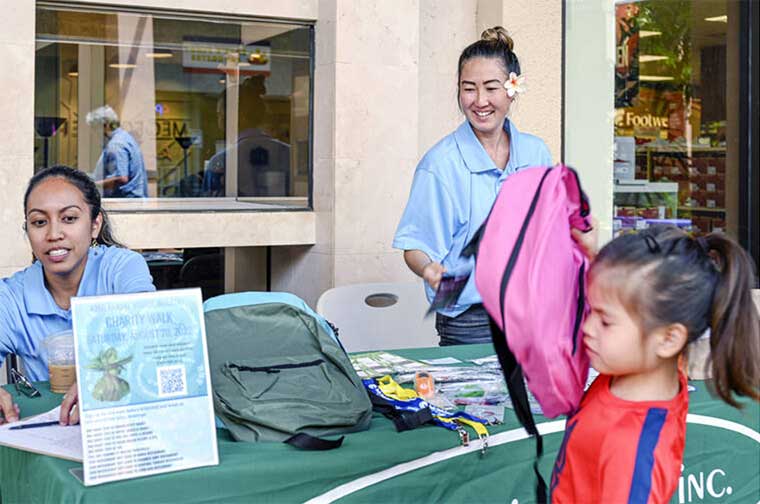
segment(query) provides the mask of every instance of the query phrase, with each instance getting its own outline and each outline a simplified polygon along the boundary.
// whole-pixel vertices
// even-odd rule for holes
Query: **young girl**
[[[667,503],[677,488],[685,442],[688,397],[686,377],[679,367],[679,357],[689,343],[710,329],[711,365],[715,391],[727,403],[740,408],[735,396],[744,396],[760,401],[760,322],[750,294],[755,277],[751,260],[742,248],[722,234],[715,233],[697,239],[672,226],[660,226],[615,239],[602,249],[590,268],[588,299],[591,310],[583,326],[585,344],[592,366],[601,373],[586,393],[577,412],[567,419],[565,437],[556,461],[551,482],[553,503]],[[581,244],[588,248],[588,238],[580,238]]]

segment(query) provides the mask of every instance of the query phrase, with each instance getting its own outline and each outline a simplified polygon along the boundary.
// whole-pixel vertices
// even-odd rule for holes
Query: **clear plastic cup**
[[[52,392],[59,393],[66,393],[70,387],[76,380],[76,374],[74,344],[73,334],[71,330],[66,330],[49,335],[43,342],[43,345],[47,354],[50,379],[50,387]]]

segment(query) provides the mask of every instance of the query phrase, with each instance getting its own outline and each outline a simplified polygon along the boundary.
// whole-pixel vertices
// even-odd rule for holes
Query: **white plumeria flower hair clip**
[[[524,78],[522,75],[518,76],[515,72],[510,72],[508,79],[505,81],[503,86],[506,90],[509,97],[511,98],[515,96],[515,94],[520,94],[525,93],[526,89],[524,85]]]

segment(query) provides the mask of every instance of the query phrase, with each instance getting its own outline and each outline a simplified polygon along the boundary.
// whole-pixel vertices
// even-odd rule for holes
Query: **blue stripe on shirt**
[[[667,416],[667,410],[662,408],[650,408],[648,412],[641,432],[637,449],[635,466],[628,501],[629,504],[647,504],[652,482],[652,471],[654,464],[654,451],[657,445],[661,431]]]

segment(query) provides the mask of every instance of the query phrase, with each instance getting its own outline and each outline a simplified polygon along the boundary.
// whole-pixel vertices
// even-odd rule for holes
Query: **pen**
[[[56,425],[60,425],[60,421],[50,421],[46,422],[36,423],[30,424],[26,424],[14,426],[10,427],[9,430],[17,430],[35,428],[40,427],[44,427]]]

